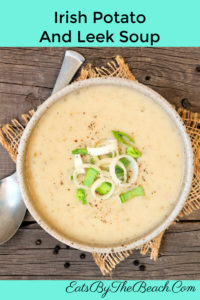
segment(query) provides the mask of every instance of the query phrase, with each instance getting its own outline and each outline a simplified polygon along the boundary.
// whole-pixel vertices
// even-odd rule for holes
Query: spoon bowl
[[[5,178],[0,181],[0,221],[1,219],[0,226],[0,244],[2,244],[9,240],[16,232],[20,226],[24,218],[26,211],[26,207],[23,201],[17,181],[17,177],[16,173],[15,173],[10,176]]]
[[[26,207],[23,201],[17,180],[17,175],[15,173],[1,180],[0,181],[0,245],[6,242],[16,233],[22,222],[24,218],[26,210]],[[84,61],[84,57],[80,54],[74,51],[69,50],[65,52],[65,56],[57,79],[52,93],[53,94],[63,88],[68,84],[69,84],[73,77]]]

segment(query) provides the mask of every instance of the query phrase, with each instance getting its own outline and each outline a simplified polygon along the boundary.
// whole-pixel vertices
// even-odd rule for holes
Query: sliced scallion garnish
[[[126,192],[127,193],[121,193],[119,197],[120,197],[121,202],[123,203],[137,196],[144,196],[145,194],[143,189],[142,186],[139,186],[135,188]]]
[[[96,162],[94,158],[92,157],[90,160],[91,165],[92,164],[96,164],[94,163]]]
[[[82,201],[83,206],[84,205],[87,204],[87,199],[85,197]]]
[[[134,142],[134,140],[127,134],[119,131],[115,131],[113,130],[112,132],[115,138],[122,143],[129,146],[130,145],[130,141],[132,145]],[[127,139],[128,141],[128,142],[126,141]]]
[[[79,148],[72,151],[73,156],[74,155],[78,154],[87,155],[88,154],[88,150],[84,148]]]
[[[101,177],[94,181],[94,182],[91,187],[91,192],[94,199],[99,200],[104,200],[109,199],[109,197],[113,194],[115,189],[115,185],[113,181],[106,177]],[[101,187],[102,183],[103,184],[106,183],[106,186],[104,184],[104,188],[101,189],[102,194],[100,194],[97,192],[99,187]],[[110,184],[110,187],[107,185],[108,184]],[[109,187],[110,189],[108,192]]]
[[[121,180],[121,182],[124,178],[124,171],[121,167],[117,165],[115,168],[115,171],[117,178]],[[126,168],[130,163],[130,161],[124,157],[119,160],[123,163],[123,164]]]
[[[107,193],[111,190],[112,184],[109,182],[103,182],[96,190],[96,192],[100,194],[100,195],[104,195],[109,194]]]
[[[122,181],[123,181],[124,177],[124,173],[123,169],[119,166],[117,165],[115,168],[115,172],[118,179]]]
[[[82,204],[86,204],[87,202],[86,197],[86,193],[84,189],[82,188],[78,188],[80,189],[77,189],[75,196],[77,200],[82,202]]]
[[[90,187],[94,181],[97,176],[99,172],[95,169],[93,168],[89,168],[86,173],[85,178],[83,184],[84,185],[88,187]]]
[[[75,169],[79,169],[80,173],[80,174],[84,174],[84,169],[82,168],[83,162],[80,154],[75,154],[73,158],[74,158],[74,163]]]
[[[141,152],[135,148],[133,147],[128,147],[127,151],[127,155],[128,155],[134,158],[139,158],[141,156]]]
[[[99,147],[92,148],[88,147],[87,148],[88,154],[92,156],[98,156],[108,154],[113,152],[116,151],[117,147],[117,143],[115,139],[110,140],[110,142],[106,144]]]
[[[126,158],[124,157],[119,160],[125,165],[123,166],[127,167],[130,163],[130,161]]]
[[[96,143],[93,148],[82,146],[86,148],[77,148],[72,151],[74,163],[74,170],[71,179],[77,188],[76,198],[84,204],[87,203],[85,191],[90,190],[94,199],[103,200],[110,198],[115,191],[118,194],[122,202],[124,202],[136,196],[141,196],[145,194],[141,186],[123,193],[125,187],[130,188],[136,182],[138,175],[138,164],[136,159],[141,156],[141,152],[134,147],[132,137],[125,133],[120,131],[113,131],[114,138],[106,138]],[[118,141],[124,144],[120,146]]]

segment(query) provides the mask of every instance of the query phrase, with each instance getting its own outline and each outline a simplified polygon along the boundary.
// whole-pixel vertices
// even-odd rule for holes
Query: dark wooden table
[[[103,65],[118,54],[122,55],[139,81],[151,87],[177,106],[183,106],[200,113],[200,104],[199,100],[200,88],[200,48],[79,48],[78,51],[85,56],[86,61],[98,66]],[[16,236],[4,245],[0,246],[0,279],[95,279],[102,278],[100,271],[94,262],[91,254],[82,252],[65,246],[57,241],[41,229],[28,212]],[[0,48],[0,125],[38,105],[47,98],[50,94],[61,65],[65,49],[61,48]],[[141,256],[137,250],[127,259],[118,266],[113,273],[113,279],[200,279],[200,210],[182,219],[178,224],[171,226],[165,235],[161,247],[159,259],[155,262],[150,260],[148,256]],[[5,150],[0,146],[0,178],[12,173],[15,167]]]

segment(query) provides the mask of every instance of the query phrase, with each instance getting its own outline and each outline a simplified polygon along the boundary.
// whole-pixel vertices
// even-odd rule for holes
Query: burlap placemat
[[[184,122],[188,133],[191,139],[194,153],[194,174],[191,192],[190,193],[180,216],[186,215],[200,208],[200,120],[197,113],[193,113],[182,109],[177,110]],[[34,109],[28,113],[22,115],[20,120],[13,119],[10,123],[3,125],[0,129],[0,142],[9,153],[14,162],[16,160],[18,147],[21,136],[26,125],[34,113]],[[79,80],[96,77],[103,77],[107,76],[112,77],[112,76],[136,80],[129,68],[125,63],[122,57],[118,56],[114,60],[99,68],[91,66],[90,64],[82,68],[81,73],[78,79]],[[103,275],[110,274],[116,266],[133,252],[133,250],[129,251],[125,251],[116,253],[102,254],[93,253],[94,260],[99,267]],[[156,238],[142,246],[140,249],[141,255],[150,252],[150,258],[156,260],[158,256],[158,253],[164,232]]]

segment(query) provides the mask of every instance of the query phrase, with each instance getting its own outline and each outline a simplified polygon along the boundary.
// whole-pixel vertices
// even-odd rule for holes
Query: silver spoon
[[[18,186],[16,173],[12,174],[12,175],[0,180],[0,244],[2,244],[9,240],[17,231],[21,224],[24,218],[26,210],[26,207],[24,203]],[[69,50],[65,52],[65,56],[58,76],[53,90],[52,94],[65,87],[72,79],[77,71],[85,60],[83,56],[78,53],[74,51]]]

